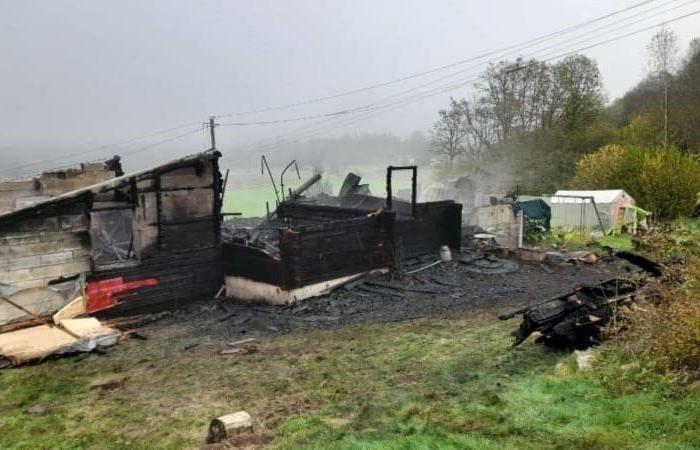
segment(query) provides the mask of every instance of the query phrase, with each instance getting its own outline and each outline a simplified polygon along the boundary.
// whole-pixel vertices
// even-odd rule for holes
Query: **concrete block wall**
[[[23,287],[45,286],[52,280],[62,277],[66,277],[88,272],[91,266],[91,259],[87,226],[82,228],[75,226],[71,231],[59,230],[40,231],[21,233],[10,233],[0,237],[0,282]]]
[[[520,243],[522,223],[519,216],[510,204],[500,204],[478,207],[474,209],[470,217],[470,221],[469,225],[475,225],[480,227],[489,233],[496,235],[496,240],[498,244],[506,248],[514,249],[519,247]]]

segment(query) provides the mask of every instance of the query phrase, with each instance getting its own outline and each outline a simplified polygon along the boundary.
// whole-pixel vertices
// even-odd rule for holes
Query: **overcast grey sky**
[[[50,156],[59,160],[44,164],[52,167],[63,163],[61,156],[183,124],[196,124],[168,133],[70,158],[66,161],[85,160],[136,149],[195,128],[209,115],[233,113],[302,101],[405,76],[531,39],[636,4],[642,0],[435,1],[401,0],[110,1],[0,1],[0,151],[3,157],[0,169]],[[310,121],[278,125],[218,128],[219,148],[226,152],[256,151],[252,143],[308,127],[300,133],[333,135],[369,131],[405,136],[415,130],[428,131],[438,110],[450,96],[469,95],[468,86],[340,127],[330,120],[319,125]],[[559,45],[541,54],[585,46],[699,9],[700,1],[659,0],[521,52],[528,57],[539,48]],[[649,31],[582,53],[597,58],[609,97],[615,98],[639,81],[646,74],[645,46],[654,31]],[[319,114],[373,103],[451,72],[446,72],[320,103],[265,113],[220,118],[221,122],[277,120]],[[142,161],[168,158],[207,147],[203,132],[194,132],[190,136],[143,151]],[[677,33],[683,51],[691,38],[700,35],[700,14],[669,25]],[[477,74],[483,66],[441,84]],[[641,22],[610,32],[634,21]],[[607,29],[591,31],[608,23]]]

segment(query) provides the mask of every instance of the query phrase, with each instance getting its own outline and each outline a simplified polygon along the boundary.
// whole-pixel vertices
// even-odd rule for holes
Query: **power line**
[[[189,131],[176,136],[172,137],[153,143],[122,153],[122,155],[129,155],[142,152],[146,150],[150,149],[168,142],[176,141],[185,137],[201,131],[202,127],[198,125],[198,127]]]
[[[252,111],[215,116],[222,117],[247,114],[284,109],[341,97],[421,77],[459,66],[471,61],[475,61],[510,50],[517,49],[521,50],[537,45],[550,39],[610,18],[654,2],[659,0],[646,0],[622,9],[541,36],[521,43],[485,53],[453,63],[385,82],[376,84],[362,88],[282,106],[261,109]],[[328,113],[284,119],[253,122],[237,122],[222,124],[228,126],[238,126],[269,125],[312,120],[331,121],[344,118],[349,115],[360,114],[360,121],[365,117],[372,117],[406,101],[412,101],[413,97],[384,105],[380,102]],[[58,157],[24,164],[7,169],[2,171],[12,171],[44,163],[62,160],[95,152],[111,147],[128,144],[135,141],[184,128],[194,124],[190,123],[158,131],[116,143],[105,145],[92,149]],[[489,62],[485,61],[480,63],[387,97],[384,101],[401,97],[418,90],[464,73]],[[672,0],[617,21],[592,30],[597,31],[665,6],[679,0]],[[433,90],[426,91],[417,95],[435,95],[441,93],[443,88],[438,88],[434,94],[430,94]],[[151,145],[153,146],[179,138],[176,136]],[[546,50],[562,44],[560,43],[540,50]],[[461,80],[460,83],[472,82],[475,80]],[[689,2],[671,9],[675,9],[693,2]],[[583,35],[580,35],[563,42],[568,42]],[[600,44],[583,48],[591,48]],[[607,34],[615,30],[608,30]],[[150,148],[151,144],[144,147]],[[448,86],[448,90],[454,89]],[[625,27],[632,25],[628,23]],[[356,122],[351,118],[352,123]]]
[[[691,0],[668,9],[664,10],[640,19],[615,28],[609,29],[605,31],[604,35],[635,25],[670,12],[698,2],[700,0]],[[662,4],[626,18],[609,24],[604,27],[599,27],[595,29],[591,30],[591,32],[600,31],[610,25],[614,25],[639,16],[646,14],[646,13],[675,2],[679,0],[672,0]],[[559,43],[562,44],[572,42],[576,45],[591,39],[577,40],[578,39],[585,36],[585,34],[580,34]],[[557,47],[557,45],[546,47],[539,50],[537,53]]]
[[[382,102],[395,98],[400,97],[436,83],[476,69],[492,61],[484,61],[453,73],[441,77],[392,95],[379,102],[356,108],[360,112],[370,112],[382,108]],[[697,1],[699,0],[693,0],[651,15],[644,18],[604,32],[586,39],[577,41],[575,44],[559,48],[555,52],[556,52],[608,35],[612,32],[622,29],[669,12]],[[597,28],[591,31],[597,31],[604,30],[605,28],[648,13],[677,1],[679,0],[672,0],[662,4],[645,10],[633,15]],[[558,47],[565,43],[571,42],[572,38],[562,42],[537,50],[528,57],[532,57],[542,51]],[[317,124],[312,124],[311,126],[303,127],[291,133],[296,133],[313,127]],[[323,118],[333,114],[323,114],[316,116],[307,116],[309,119],[318,117]],[[241,149],[247,149],[256,146],[260,141],[257,143],[249,144]],[[504,57],[518,53],[516,52],[511,52],[500,56]],[[465,80],[463,78],[460,83],[476,81],[469,79]],[[287,120],[273,121],[277,123],[287,122]],[[574,39],[583,36],[578,34]],[[534,45],[529,45],[523,48],[531,47]],[[390,106],[394,103],[387,105],[385,106]],[[546,54],[550,55],[554,52]]]
[[[268,121],[248,122],[242,122],[220,123],[217,125],[228,126],[244,126],[267,125],[287,123],[300,121],[304,121],[322,118],[332,118],[366,110],[368,105],[327,113],[285,119]]]
[[[303,136],[294,137],[293,139],[306,138],[312,137],[326,131],[331,131],[375,116],[398,108],[406,104],[425,99],[447,92],[457,89],[478,80],[478,77],[466,80],[462,80],[454,84],[432,89],[402,100],[380,107],[375,111],[371,111],[360,116],[356,117],[344,122],[323,127],[316,130],[312,130],[310,134]],[[700,14],[700,10],[696,10],[686,14],[646,27],[612,38],[570,51],[530,63],[512,70],[511,72],[519,71],[537,64],[558,59],[620,40],[652,29],[664,24],[671,23],[682,20],[695,15]],[[283,138],[282,142],[273,143],[262,147],[263,151],[292,141],[288,139],[284,142],[284,136],[277,136]],[[247,148],[256,147],[255,143]]]
[[[282,110],[335,99],[383,87],[417,78],[465,64],[466,63],[485,58],[506,51],[515,49],[525,45],[548,39],[549,38],[568,33],[569,32],[612,17],[654,2],[659,0],[646,0],[630,6],[553,32],[513,45],[441,66],[431,69],[383,82],[370,85],[363,87],[334,94],[296,102],[278,106],[269,107],[234,113],[221,114],[214,117],[219,118],[246,115]]]

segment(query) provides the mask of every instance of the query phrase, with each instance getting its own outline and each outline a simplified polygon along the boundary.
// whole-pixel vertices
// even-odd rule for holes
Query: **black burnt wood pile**
[[[515,339],[513,345],[517,346],[534,333],[539,333],[535,341],[548,346],[583,350],[600,343],[606,326],[612,322],[622,318],[622,313],[630,308],[636,300],[643,296],[640,289],[644,284],[646,276],[632,276],[625,278],[611,278],[600,283],[581,286],[567,293],[521,309],[498,316],[503,321],[522,313],[522,321],[517,331],[513,333]],[[657,276],[662,273],[659,265],[639,255],[627,252],[621,252],[615,255],[636,265],[649,275]]]

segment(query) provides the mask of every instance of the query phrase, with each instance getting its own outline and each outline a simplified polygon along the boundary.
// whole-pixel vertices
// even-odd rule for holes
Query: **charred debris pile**
[[[622,278],[615,277],[596,284],[584,285],[564,294],[499,316],[500,320],[508,320],[521,313],[523,319],[518,329],[514,334],[514,346],[519,345],[532,335],[537,334],[536,342],[549,346],[582,350],[598,344],[602,341],[605,328],[610,325],[623,320],[625,314],[635,307],[635,301],[647,295],[641,290],[648,276],[661,276],[661,268],[658,264],[639,255],[627,252],[617,252],[616,256],[632,263],[642,270],[635,275]]]

